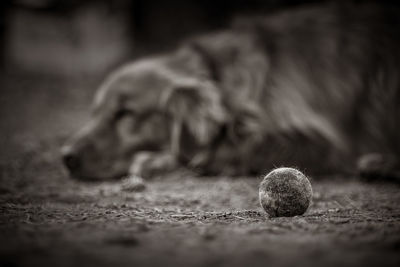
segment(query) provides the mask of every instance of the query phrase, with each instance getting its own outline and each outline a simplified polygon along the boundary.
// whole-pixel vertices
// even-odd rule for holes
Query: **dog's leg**
[[[154,152],[144,151],[136,154],[133,159],[132,163],[129,170],[129,173],[135,175],[145,178],[153,177],[161,174],[170,172],[178,168],[179,166],[178,162],[176,158],[173,154],[166,152]]]
[[[366,154],[360,157],[357,163],[357,167],[360,177],[365,179],[368,181],[388,181],[398,183],[400,183],[400,159],[394,155],[388,154],[370,153],[372,154]]]

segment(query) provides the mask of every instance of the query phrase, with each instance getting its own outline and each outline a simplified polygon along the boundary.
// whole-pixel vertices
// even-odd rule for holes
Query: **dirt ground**
[[[147,181],[145,191],[133,192],[123,190],[123,182],[93,183],[82,183],[70,179],[61,164],[58,149],[69,134],[81,126],[88,117],[90,99],[100,79],[83,77],[75,80],[54,77],[20,76],[8,74],[1,77],[0,114],[0,266],[268,266],[400,266],[400,185],[385,183],[365,183],[354,177],[311,177],[314,194],[312,206],[305,215],[291,218],[269,218],[258,205],[258,185],[263,177],[194,177],[186,173],[171,175]]]

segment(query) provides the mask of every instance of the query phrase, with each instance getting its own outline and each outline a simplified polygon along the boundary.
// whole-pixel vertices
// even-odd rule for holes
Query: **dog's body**
[[[400,123],[400,19],[397,10],[368,5],[359,7],[309,7],[266,17],[240,21],[231,29],[189,40],[174,53],[142,59],[115,72],[103,84],[96,98],[93,121],[73,139],[65,150],[67,165],[74,176],[105,179],[125,174],[129,170],[141,174],[155,170],[185,166],[208,173],[241,174],[258,173],[283,164],[304,168],[310,171],[345,171],[353,169],[358,158],[369,153],[378,153],[382,155],[400,155],[399,127]]]

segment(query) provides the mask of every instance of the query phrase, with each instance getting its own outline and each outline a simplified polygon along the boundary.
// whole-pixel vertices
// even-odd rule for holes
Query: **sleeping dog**
[[[184,167],[206,175],[243,175],[261,173],[275,166],[284,165],[296,166],[309,172],[352,172],[358,168],[365,176],[396,175],[397,157],[400,153],[399,127],[400,123],[400,17],[397,9],[368,5],[310,6],[261,17],[237,20],[229,29],[189,39],[173,52],[140,59],[113,72],[100,87],[95,97],[92,118],[62,149],[64,161],[72,176],[88,180],[101,180],[120,177],[128,173],[150,176]]]

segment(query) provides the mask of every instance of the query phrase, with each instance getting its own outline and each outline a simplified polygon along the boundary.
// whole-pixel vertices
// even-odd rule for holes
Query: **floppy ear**
[[[212,84],[204,82],[202,85],[194,85],[178,86],[174,88],[168,89],[162,97],[162,104],[167,113],[171,115],[172,119],[171,140],[172,149],[174,153],[178,153],[180,140],[183,128],[189,133],[200,146],[209,144],[218,133],[221,125],[227,121],[227,114],[221,100],[220,94]]]

